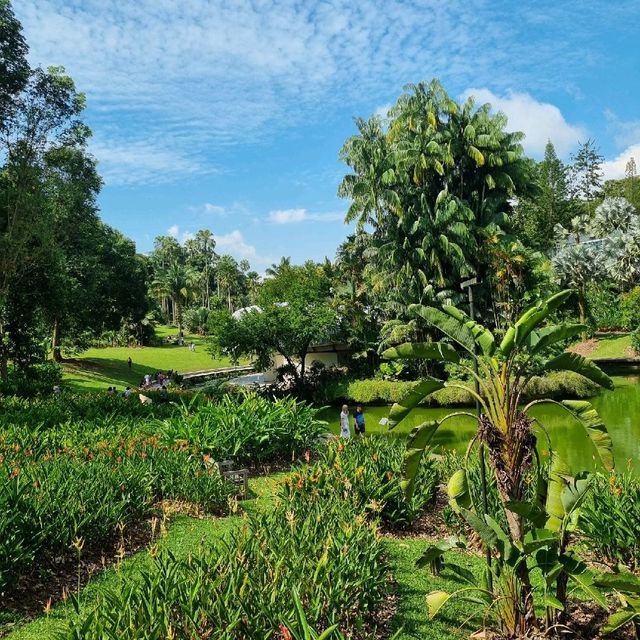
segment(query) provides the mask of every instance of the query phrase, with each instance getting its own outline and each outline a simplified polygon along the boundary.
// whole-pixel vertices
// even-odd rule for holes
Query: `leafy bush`
[[[330,404],[344,402],[384,405],[398,402],[415,386],[416,382],[384,380],[380,379],[354,380],[344,379],[328,383],[323,390],[321,402]],[[571,372],[555,372],[542,376],[533,376],[527,386],[525,397],[530,398],[546,397],[559,398],[588,398],[596,394],[599,387],[582,376]],[[422,401],[421,406],[471,406],[474,402],[471,393],[456,387],[447,387],[433,393]],[[471,385],[470,383],[457,380],[461,384]]]
[[[636,353],[640,353],[640,327],[636,328],[631,334],[631,347]]]
[[[620,302],[620,307],[622,323],[625,328],[631,331],[634,331],[640,328],[640,287],[636,287],[622,296]]]
[[[41,426],[51,428],[70,422],[85,420],[90,422],[119,418],[126,419],[130,418],[145,419],[159,418],[175,413],[178,409],[174,404],[154,402],[150,405],[141,404],[135,396],[125,400],[119,396],[109,396],[105,393],[63,394],[36,398],[30,400],[14,396],[0,397],[0,409],[3,425],[27,425],[31,427]],[[168,399],[173,400],[180,398],[181,394],[171,393]],[[146,393],[150,397],[155,398],[158,394]],[[201,400],[199,399],[192,406],[193,410]]]
[[[315,418],[318,410],[303,402],[290,398],[270,400],[253,393],[247,393],[240,396],[224,396],[218,404],[206,404],[199,406],[196,412],[188,405],[183,405],[180,413],[152,425],[153,432],[158,432],[165,441],[171,443],[186,441],[217,460],[232,459],[240,463],[260,463],[287,460],[308,450],[315,449],[321,436],[326,430],[326,423]]]
[[[285,494],[272,512],[250,516],[242,528],[213,550],[202,549],[185,559],[177,559],[166,551],[154,557],[152,566],[144,569],[139,580],[124,579],[118,587],[101,594],[95,606],[70,624],[67,640],[172,638],[186,640],[197,637],[225,639],[274,637],[285,628],[295,637],[306,637],[301,626],[308,623],[323,629],[337,625],[351,629],[360,629],[368,623],[384,598],[387,586],[387,570],[383,555],[383,546],[374,526],[346,502],[336,501],[328,503],[311,495],[292,504]],[[300,617],[297,597],[304,604],[305,614]],[[326,637],[342,637],[337,632]]]
[[[592,491],[581,511],[579,525],[585,543],[598,557],[606,560],[613,566],[620,562],[635,570],[640,567],[640,480],[629,472],[619,474],[596,474],[593,479]]]
[[[44,396],[51,395],[55,386],[60,384],[62,380],[62,370],[61,366],[54,362],[46,362],[32,365],[22,370],[11,368],[7,382],[0,382],[0,396],[17,396],[25,398],[33,398],[39,396]]]
[[[22,571],[33,561],[49,554],[67,552],[73,540],[80,537],[90,544],[100,544],[113,537],[119,525],[136,522],[153,512],[155,502],[166,497],[200,503],[208,512],[223,513],[234,487],[222,479],[216,468],[190,450],[160,446],[156,438],[136,438],[97,442],[92,446],[78,447],[63,445],[63,438],[58,437],[59,446],[50,450],[19,445],[16,438],[5,437],[0,447],[0,591],[12,586]]]
[[[287,498],[292,504],[309,499],[309,495],[329,503],[339,500],[348,502],[356,509],[380,518],[383,522],[395,527],[406,527],[413,523],[434,495],[437,479],[435,464],[427,458],[423,458],[412,498],[408,501],[400,485],[405,448],[403,441],[386,437],[371,437],[330,443],[317,464],[294,472],[286,481]]]
[[[603,286],[599,284],[591,284],[586,291],[586,305],[590,318],[590,322],[597,330],[604,331],[616,330],[625,327],[626,323],[618,295],[611,290],[608,286]]]

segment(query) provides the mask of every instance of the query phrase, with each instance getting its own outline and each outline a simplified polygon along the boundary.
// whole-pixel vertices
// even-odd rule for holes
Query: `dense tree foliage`
[[[491,250],[496,240],[507,232],[512,197],[526,191],[529,168],[520,144],[522,134],[508,132],[503,114],[492,114],[488,104],[477,106],[471,98],[461,105],[451,99],[437,80],[427,85],[422,83],[409,87],[389,113],[390,120],[386,128],[378,118],[357,121],[358,134],[345,143],[340,155],[353,171],[342,180],[338,194],[351,200],[346,221],[357,221],[359,230],[370,229],[368,255],[374,290],[390,315],[402,316],[409,304],[455,296],[461,279],[474,274],[486,281],[483,308],[491,309]]]
[[[283,266],[277,274],[263,283],[259,298],[259,305],[240,310],[234,315],[226,310],[212,316],[210,327],[212,335],[211,349],[214,353],[228,355],[237,360],[242,355],[254,357],[259,368],[269,368],[273,363],[274,354],[280,354],[288,365],[288,371],[300,387],[305,383],[307,353],[312,345],[337,338],[339,334],[338,318],[329,301],[330,281],[319,265],[309,262],[302,266]]]

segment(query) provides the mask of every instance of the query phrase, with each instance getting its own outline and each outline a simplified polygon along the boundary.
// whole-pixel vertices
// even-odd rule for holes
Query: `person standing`
[[[358,405],[354,417],[354,430],[358,435],[363,436],[365,432],[365,420],[362,406]]]
[[[340,436],[346,439],[350,438],[350,431],[348,405],[343,405],[340,415]]]
[[[128,357],[127,364],[128,364],[128,368],[131,369],[132,367],[132,361],[131,357]]]

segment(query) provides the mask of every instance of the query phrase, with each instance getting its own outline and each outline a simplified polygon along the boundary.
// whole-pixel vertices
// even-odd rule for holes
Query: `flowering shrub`
[[[5,434],[0,444],[0,592],[13,586],[22,571],[32,562],[49,554],[67,552],[73,540],[80,537],[90,544],[100,544],[113,537],[118,527],[137,521],[152,513],[156,502],[164,497],[198,503],[207,511],[220,514],[227,509],[227,499],[233,489],[219,474],[216,468],[188,449],[161,445],[157,438],[132,437],[98,441],[92,446],[73,446],[63,445],[50,449],[25,447]]]
[[[584,542],[599,558],[607,561],[614,567],[619,561],[634,570],[640,568],[640,480],[631,472],[624,473],[596,474],[593,479],[592,490],[580,513],[579,526]]]
[[[387,588],[387,573],[382,544],[374,523],[370,523],[348,502],[338,501],[326,502],[323,498],[309,494],[306,500],[281,500],[269,514],[253,514],[244,525],[214,550],[203,549],[180,560],[165,551],[155,556],[151,567],[144,569],[140,579],[126,579],[116,588],[101,595],[95,605],[70,624],[66,640],[133,640],[151,638],[215,638],[219,639],[280,637],[301,638],[314,637],[303,633],[301,618],[293,600],[298,596],[304,607],[304,622],[323,629],[336,625],[351,629],[361,629],[371,622],[373,614],[382,602]],[[337,631],[327,637],[342,638]]]
[[[408,501],[400,485],[405,448],[404,442],[393,438],[374,436],[330,443],[318,463],[309,468],[300,469],[289,477],[285,483],[288,499],[295,503],[306,500],[309,495],[317,496],[328,502],[338,499],[351,503],[355,508],[379,517],[383,523],[396,527],[406,527],[412,524],[433,497],[438,478],[434,463],[425,456],[422,461],[413,496]]]

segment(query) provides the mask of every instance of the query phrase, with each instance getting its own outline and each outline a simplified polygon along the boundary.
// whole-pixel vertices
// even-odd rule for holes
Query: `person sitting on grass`
[[[123,398],[127,399],[130,397],[131,393],[131,387],[129,386],[127,386],[123,392],[122,395]]]
[[[163,384],[160,391],[159,396],[159,402],[160,402],[164,403],[168,401],[168,394],[166,386]]]

